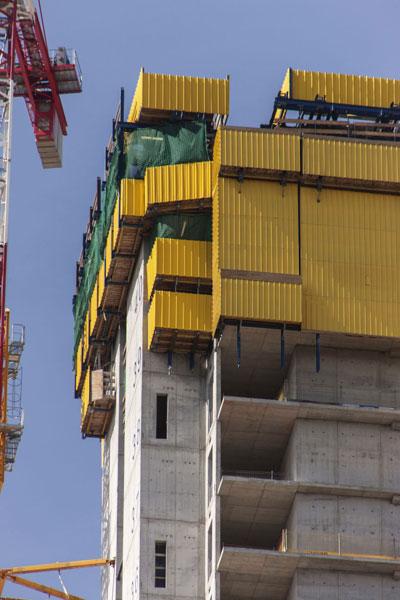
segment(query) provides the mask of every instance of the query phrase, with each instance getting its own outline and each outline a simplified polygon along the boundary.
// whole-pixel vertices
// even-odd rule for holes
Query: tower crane
[[[18,399],[13,399],[13,417],[10,421],[7,398],[8,394],[8,381],[17,381],[19,362],[24,343],[23,328],[17,329],[17,337],[9,339],[8,314],[6,310],[6,292],[8,225],[10,193],[10,169],[13,102],[16,97],[24,98],[32,126],[39,155],[44,169],[62,167],[62,141],[67,132],[67,123],[60,96],[64,94],[79,93],[82,89],[82,78],[76,51],[60,47],[53,51],[48,49],[39,0],[39,15],[32,0],[0,0],[0,359],[1,373],[0,396],[0,491],[4,478],[4,470],[11,470],[23,426],[21,409],[16,406]]]

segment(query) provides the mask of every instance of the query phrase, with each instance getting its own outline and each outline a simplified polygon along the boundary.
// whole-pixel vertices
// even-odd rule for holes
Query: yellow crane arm
[[[114,566],[116,560],[110,559],[94,559],[87,560],[64,562],[59,562],[18,567],[13,567],[0,569],[0,594],[1,594],[7,581],[38,591],[51,596],[65,600],[83,600],[81,597],[69,595],[57,589],[17,576],[17,574],[41,573],[45,572],[104,566]],[[1,596],[0,600],[7,600]]]
[[[0,593],[2,589],[1,584],[2,578],[7,577],[11,574],[23,574],[65,570],[83,568],[104,566],[108,565],[113,566],[116,562],[112,559],[91,559],[93,560],[88,560],[64,562],[58,562],[26,566],[0,569]]]
[[[8,574],[7,579],[13,583],[26,587],[45,594],[51,596],[65,600],[84,600],[83,598],[76,596],[70,594],[68,595],[61,591],[54,588],[25,579],[15,575]]]

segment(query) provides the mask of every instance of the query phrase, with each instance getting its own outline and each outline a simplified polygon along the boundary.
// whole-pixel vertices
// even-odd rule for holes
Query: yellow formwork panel
[[[291,69],[287,69],[284,79],[282,83],[280,91],[281,95],[287,96],[290,97],[290,87],[291,73]],[[282,118],[285,114],[287,110],[281,109],[277,109],[274,120],[275,122]]]
[[[146,210],[145,205],[144,182],[143,180],[133,179],[122,179],[120,183],[121,205],[121,216],[126,216],[139,217],[144,216]]]
[[[91,371],[89,367],[85,374],[81,395],[81,426],[83,423],[89,407],[90,399],[90,375]]]
[[[143,108],[154,112],[165,111],[169,112],[174,111],[207,114],[212,115],[216,114],[223,115],[229,115],[229,79],[220,79],[147,73],[141,69],[139,78],[128,117],[129,122],[139,122]]]
[[[168,166],[152,167],[146,169],[145,182],[145,205],[161,204],[179,201],[187,201],[205,199],[211,199],[211,173],[212,163],[209,161]]]
[[[196,332],[211,332],[211,295],[156,291],[153,296],[148,315],[148,344],[150,348],[154,333],[156,329],[172,329]]]
[[[250,129],[226,127],[220,127],[217,132],[214,150],[214,181],[221,167],[233,167],[272,171],[300,172],[301,161],[300,156],[300,136],[259,129]]]
[[[92,335],[94,327],[96,323],[97,317],[97,311],[99,303],[98,300],[98,285],[97,281],[96,281],[90,300],[89,304],[90,316],[90,335]]]
[[[83,330],[83,362],[87,361],[86,360],[87,353],[89,348],[90,328],[90,315],[88,310],[86,313]]]
[[[98,300],[99,306],[101,302],[103,297],[105,285],[105,265],[104,261],[102,261],[97,278]]]
[[[393,79],[331,73],[317,72],[290,69],[289,98],[315,101],[316,96],[324,97],[327,102],[376,107],[390,107],[392,103],[400,105],[400,81]],[[287,76],[285,76],[283,93],[288,88]]]
[[[119,230],[120,224],[120,202],[118,197],[115,205],[112,219],[113,239],[113,249],[115,249],[116,244],[118,237]]]
[[[161,275],[195,279],[211,279],[211,258],[212,246],[211,242],[162,238],[156,238],[149,258],[147,264],[147,278],[148,298],[152,293],[156,277]]]
[[[400,337],[400,279],[399,275],[400,249],[399,239],[400,223],[400,198],[391,195],[333,190],[323,190],[319,193],[311,188],[301,188],[301,258],[303,289],[303,327],[310,330],[339,332],[389,337]]]
[[[232,178],[219,178],[219,231],[213,239],[219,243],[219,268],[223,269],[290,274],[299,274],[298,208],[298,190],[295,184],[282,185],[276,182],[257,180],[246,180],[242,183]]]
[[[105,263],[106,277],[108,276],[111,264],[112,259],[113,239],[112,228],[110,228],[108,232],[106,244],[105,249],[105,257],[104,261]]]
[[[220,254],[220,245],[219,241],[220,233],[220,189],[219,180],[218,177],[213,188],[212,209],[212,291],[212,333],[215,334],[221,314],[221,275],[219,266]]]
[[[75,390],[79,389],[78,388],[81,377],[82,371],[82,353],[83,347],[82,336],[81,338],[78,345],[75,357]]]
[[[221,312],[224,317],[262,321],[285,323],[300,324],[302,320],[302,288],[300,284],[284,283],[238,279],[221,279],[221,295],[222,299]]]
[[[393,183],[400,183],[400,149],[399,145],[324,139],[325,138],[303,138],[303,173],[307,175],[314,175],[330,177]]]

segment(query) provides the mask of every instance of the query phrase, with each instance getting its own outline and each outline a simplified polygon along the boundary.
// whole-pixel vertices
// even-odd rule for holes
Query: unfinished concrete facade
[[[226,81],[211,83],[219,93],[202,94],[206,81],[141,73],[163,106],[148,106],[140,79],[129,122],[117,122],[118,135],[111,145],[107,184],[98,190],[108,216],[90,299],[86,297],[85,261],[90,254],[85,246],[79,266],[76,307],[76,395],[82,399],[82,434],[103,439],[103,553],[117,557],[114,578],[104,575],[103,600],[170,598],[216,600],[318,600],[395,598],[400,590],[400,288],[397,271],[400,218],[400,149],[382,125],[390,129],[399,102],[390,95],[399,85],[383,80],[369,84],[378,107],[354,105],[353,89],[365,101],[365,79],[288,70],[268,128],[250,129],[225,127],[227,106],[204,113],[203,98],[220,105]],[[154,155],[143,173],[138,171],[133,149],[162,143],[149,126],[169,129],[180,121],[181,135],[200,131],[202,152],[189,163],[186,155],[165,164]],[[113,372],[115,398],[96,398],[96,369]],[[186,108],[165,105],[191,95],[195,102]],[[86,237],[96,240],[98,223],[94,217]],[[392,102],[390,110],[381,105],[383,88]],[[287,112],[299,110],[298,120],[285,122]],[[380,120],[365,124],[370,111]],[[171,93],[171,81],[182,93]]]
[[[370,350],[356,338],[336,338],[337,348],[332,348],[332,335],[321,341],[321,370],[317,373],[312,338],[300,332],[287,332],[284,368],[279,365],[279,335],[274,330],[249,328],[242,331],[241,365],[238,369],[235,341],[236,329],[228,326],[207,357],[197,358],[192,365],[186,356],[158,354],[145,351],[146,280],[143,253],[130,288],[127,319],[116,345],[114,368],[125,376],[125,385],[118,384],[118,409],[104,444],[104,490],[112,488],[104,505],[103,553],[115,553],[117,560],[114,582],[104,581],[103,600],[164,597],[244,600],[249,597],[277,600],[356,598],[396,598],[400,591],[398,580],[400,547],[400,411],[397,407],[399,361],[393,344],[380,340],[372,341]],[[166,404],[165,429],[160,432],[160,396]],[[165,580],[162,571],[165,551]]]
[[[205,361],[198,362],[190,369],[186,357],[174,356],[173,367],[169,369],[164,356],[147,352],[144,323],[146,309],[144,255],[137,265],[129,291],[127,316],[116,343],[114,369],[123,373],[124,385],[116,384],[117,406],[109,431],[103,443],[103,555],[116,557],[115,573],[104,570],[102,592],[103,599],[152,598],[165,596],[183,599],[204,597],[204,577],[205,513],[204,490],[205,483],[206,371]],[[165,405],[160,409],[160,399]]]

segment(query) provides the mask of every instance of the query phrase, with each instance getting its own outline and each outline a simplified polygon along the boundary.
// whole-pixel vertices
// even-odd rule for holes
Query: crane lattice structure
[[[91,567],[114,567],[115,561],[112,559],[95,559],[88,560],[65,562],[60,562],[2,569],[0,567],[0,600],[18,600],[15,598],[4,597],[2,593],[7,582],[16,584],[35,591],[43,593],[48,597],[53,597],[65,600],[84,600],[83,598],[68,593],[61,578],[61,571],[86,568]],[[21,575],[31,574],[46,573],[47,572],[58,572],[63,590],[61,590],[21,577]]]
[[[10,172],[13,101],[16,96],[24,98],[34,133],[36,143],[43,167],[48,168],[62,167],[62,141],[67,132],[67,123],[60,97],[61,94],[76,93],[82,91],[82,78],[78,60],[75,51],[60,47],[53,52],[48,49],[43,23],[39,18],[33,0],[0,0],[0,365],[3,383],[0,387],[0,490],[4,479],[4,469],[12,465],[23,425],[21,416],[17,424],[7,422],[10,411],[7,407],[8,380],[13,381],[10,400],[16,411],[20,394],[17,382],[20,355],[13,353],[9,347],[8,328],[6,321],[6,288],[9,208],[10,200]],[[12,357],[18,357],[17,362],[13,362]]]

